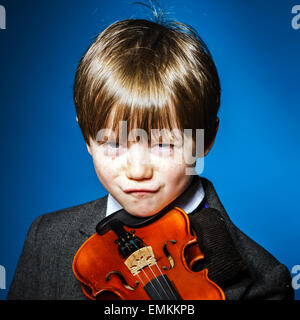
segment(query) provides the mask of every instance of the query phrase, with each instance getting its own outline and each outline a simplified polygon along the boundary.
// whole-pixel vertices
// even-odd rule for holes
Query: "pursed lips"
[[[142,198],[153,195],[154,194],[159,190],[157,189],[125,189],[124,192],[138,198]]]

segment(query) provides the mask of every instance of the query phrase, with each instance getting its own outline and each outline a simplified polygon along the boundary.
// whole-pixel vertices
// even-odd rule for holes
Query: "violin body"
[[[191,233],[189,219],[186,213],[178,208],[173,208],[158,219],[144,227],[138,227],[134,228],[123,225],[123,233],[117,235],[116,230],[110,229],[102,235],[96,233],[83,243],[74,257],[73,270],[75,277],[80,281],[83,292],[89,299],[118,300],[223,300],[225,296],[221,288],[209,279],[207,269],[195,272],[192,265],[205,258],[198,245],[197,238]],[[126,244],[120,250],[120,242]]]

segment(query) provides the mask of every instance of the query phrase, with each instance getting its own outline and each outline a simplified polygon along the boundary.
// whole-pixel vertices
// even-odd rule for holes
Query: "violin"
[[[196,272],[192,269],[198,262],[204,259],[204,255],[200,249],[194,232],[191,228],[189,218],[185,212],[179,208],[175,207],[146,218],[132,216],[123,209],[105,218],[97,224],[95,233],[81,245],[73,260],[73,270],[75,277],[79,280],[82,290],[86,297],[93,300],[225,300],[225,295],[220,287],[208,278],[208,268]]]

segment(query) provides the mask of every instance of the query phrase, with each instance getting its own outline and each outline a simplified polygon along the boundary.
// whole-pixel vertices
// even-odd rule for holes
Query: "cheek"
[[[101,183],[103,183],[105,187],[106,186],[114,180],[118,175],[119,171],[116,164],[112,159],[108,160],[103,157],[99,156],[97,157],[93,157],[93,161],[96,173]]]
[[[167,182],[170,187],[175,189],[179,188],[179,189],[189,180],[189,176],[187,175],[186,174],[186,170],[187,166],[183,163],[179,163],[179,164],[172,161],[166,161],[166,163],[160,168],[159,173],[160,171],[160,176]]]
[[[160,173],[163,180],[164,184],[163,192],[160,194],[162,203],[168,203],[176,198],[185,190],[188,185],[190,181],[190,176],[186,175],[186,167],[184,166],[173,165],[173,166],[170,165],[166,171]]]

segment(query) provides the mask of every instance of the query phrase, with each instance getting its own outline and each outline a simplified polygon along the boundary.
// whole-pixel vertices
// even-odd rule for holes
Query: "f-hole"
[[[137,280],[135,286],[133,287],[130,286],[127,282],[123,275],[118,271],[112,271],[107,274],[105,279],[107,282],[110,281],[111,274],[112,275],[114,275],[118,277],[122,283],[124,287],[128,290],[130,290],[132,291],[136,289],[139,284],[139,283]]]
[[[175,262],[173,258],[170,254],[167,248],[167,243],[170,242],[173,244],[176,244],[176,240],[167,240],[163,245],[163,251],[166,257],[168,258],[170,265],[169,267],[163,266],[161,267],[165,270],[169,270],[171,269],[175,266]]]

